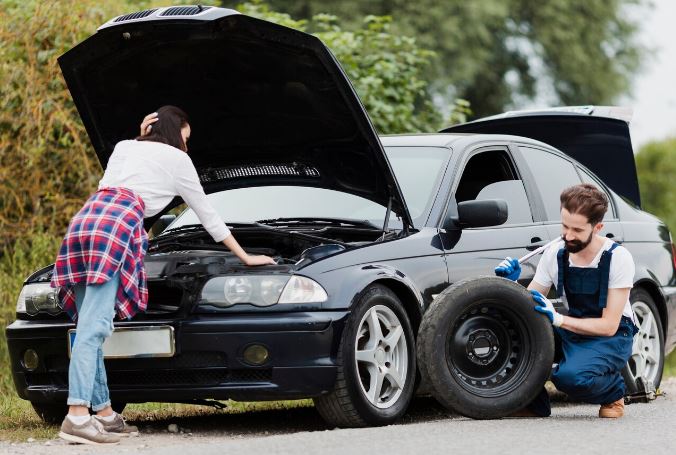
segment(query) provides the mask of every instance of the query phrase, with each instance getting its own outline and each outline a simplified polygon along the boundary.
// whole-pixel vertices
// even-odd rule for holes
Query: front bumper
[[[349,312],[345,311],[284,313],[258,315],[194,315],[188,319],[116,322],[115,327],[170,325],[174,327],[176,350],[174,357],[147,358],[105,359],[111,400],[121,402],[177,402],[198,399],[232,399],[240,401],[253,401],[310,398],[330,392],[333,388],[336,375],[336,358],[343,328]],[[38,403],[65,403],[68,393],[68,354],[67,331],[75,327],[73,323],[19,320],[9,325],[6,330],[13,377],[17,392],[21,398]],[[248,365],[242,358],[243,349],[252,343],[265,345],[271,353],[266,364],[259,366]],[[36,350],[40,364],[32,372],[23,367],[22,357],[27,349]]]

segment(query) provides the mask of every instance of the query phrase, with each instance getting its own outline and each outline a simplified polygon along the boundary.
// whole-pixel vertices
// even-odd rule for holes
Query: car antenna
[[[204,10],[204,9],[202,5],[200,4],[198,4],[196,5],[200,13],[201,12]]]

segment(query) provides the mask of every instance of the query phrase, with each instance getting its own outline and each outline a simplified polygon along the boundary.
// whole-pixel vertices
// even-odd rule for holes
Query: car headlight
[[[246,303],[262,307],[274,305],[278,303],[318,303],[326,301],[328,297],[326,291],[317,283],[309,278],[298,276],[246,276],[215,277],[209,280],[202,289],[200,303],[214,306],[227,307],[241,303]]]
[[[17,301],[16,313],[26,313],[33,316],[39,312],[46,312],[50,314],[59,314],[62,310],[58,303],[58,288],[52,288],[49,283],[36,283],[23,286]]]
[[[286,285],[278,303],[298,303],[323,302],[327,300],[328,296],[325,290],[316,282],[308,278],[300,276],[292,276]]]

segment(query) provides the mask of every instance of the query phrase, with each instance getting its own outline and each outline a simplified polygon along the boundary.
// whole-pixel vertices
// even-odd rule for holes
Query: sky
[[[632,107],[635,111],[629,127],[635,152],[644,144],[653,140],[660,140],[669,137],[676,137],[676,0],[652,0],[655,8],[651,11],[645,11],[638,16],[642,18],[642,29],[639,36],[642,43],[654,48],[654,52],[648,53],[648,58],[642,69],[635,78],[631,95],[620,100],[619,105]]]

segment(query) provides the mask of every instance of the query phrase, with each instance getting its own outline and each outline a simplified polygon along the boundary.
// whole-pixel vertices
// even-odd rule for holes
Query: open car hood
[[[532,138],[551,145],[562,151],[587,167],[597,175],[614,191],[640,207],[640,198],[639,187],[628,123],[632,114],[628,109],[600,106],[583,106],[581,107],[559,108],[544,110],[510,112],[446,128],[442,132],[461,133],[474,133],[507,134]]]
[[[145,115],[166,104],[178,105],[188,113],[192,129],[189,151],[206,193],[235,188],[269,185],[299,185],[325,188],[353,194],[392,208],[402,219],[405,228],[413,226],[402,194],[373,125],[343,70],[327,47],[314,36],[222,8],[194,6],[163,8],[135,13],[115,18],[99,28],[98,32],[60,57],[59,63],[70,92],[101,164],[105,168],[116,142],[137,136],[140,122]],[[181,201],[176,199],[165,211]]]

